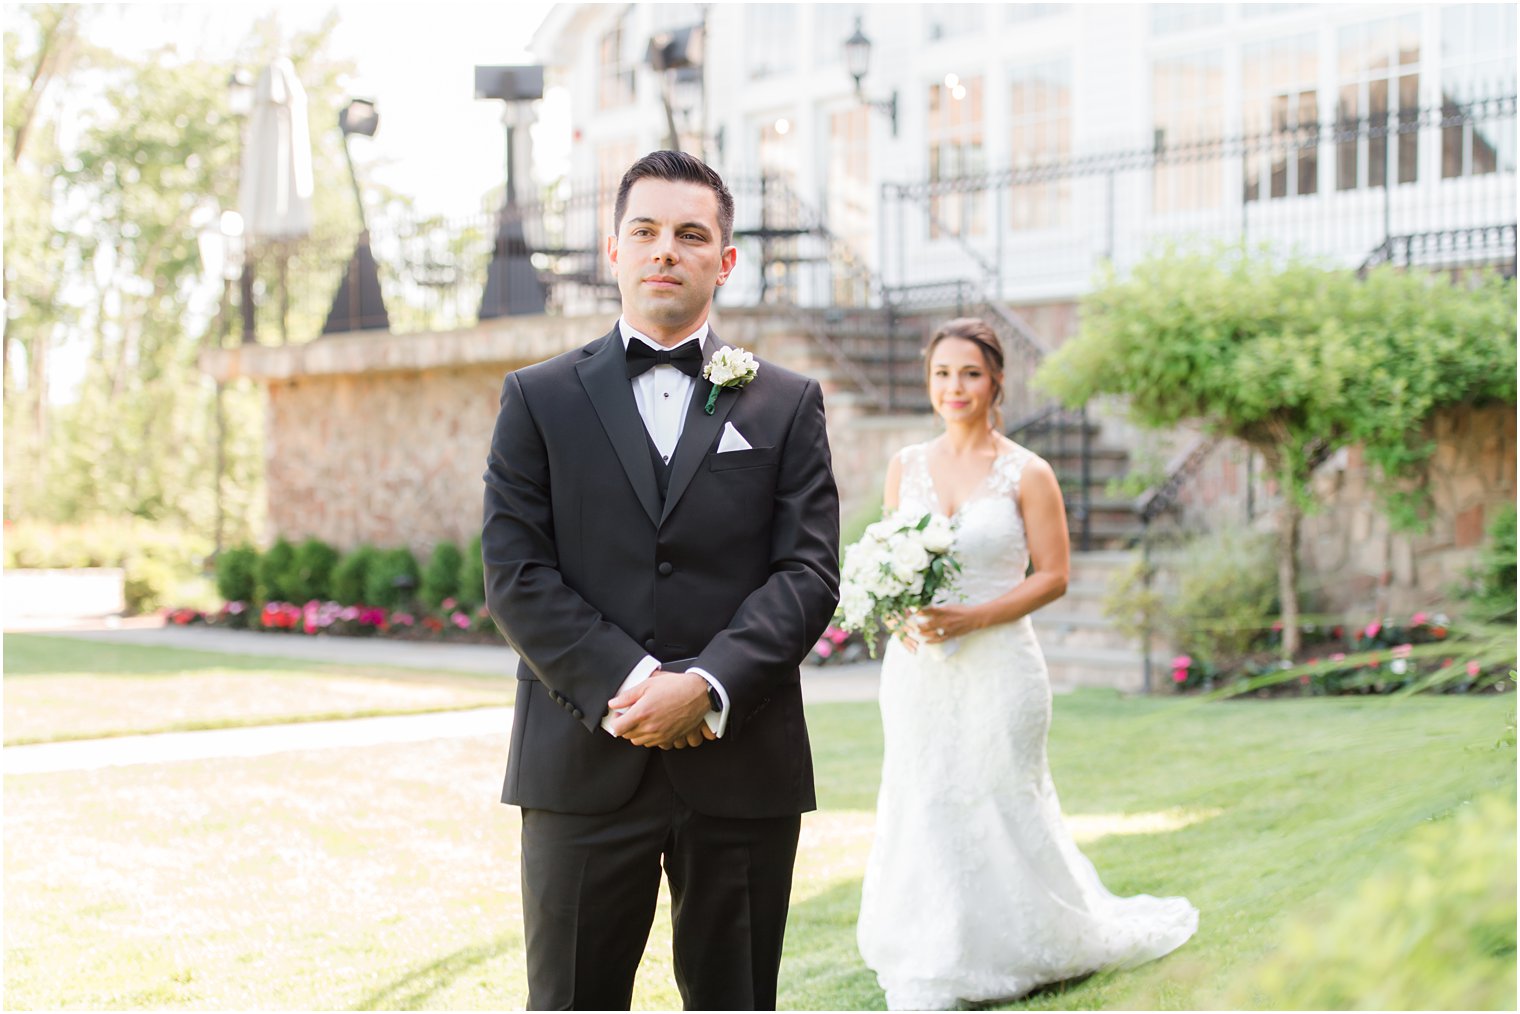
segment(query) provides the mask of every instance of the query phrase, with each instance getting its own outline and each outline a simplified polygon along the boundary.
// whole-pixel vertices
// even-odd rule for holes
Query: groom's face
[[[672,345],[690,335],[706,320],[717,286],[724,284],[736,261],[735,247],[724,247],[719,226],[717,194],[698,184],[645,177],[632,184],[617,234],[608,238],[607,253],[619,286],[624,317],[631,326],[660,343]]]

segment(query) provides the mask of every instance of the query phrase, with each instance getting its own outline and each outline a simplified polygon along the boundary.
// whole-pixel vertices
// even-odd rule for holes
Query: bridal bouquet
[[[953,554],[955,531],[945,518],[928,514],[916,517],[899,512],[869,526],[860,540],[845,550],[841,579],[841,598],[834,622],[843,629],[861,632],[874,659],[877,627],[900,628],[911,611],[930,604],[951,587],[961,567]]]

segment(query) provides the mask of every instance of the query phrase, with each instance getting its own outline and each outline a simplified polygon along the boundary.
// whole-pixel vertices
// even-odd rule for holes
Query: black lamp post
[[[872,43],[863,32],[861,18],[857,16],[853,33],[843,44],[846,69],[853,79],[856,98],[863,104],[887,115],[890,121],[893,136],[897,137],[897,126],[898,94],[894,89],[889,100],[874,100],[866,98],[863,93],[862,80],[869,70]]]
[[[694,84],[705,106],[703,67],[705,44],[705,25],[701,23],[684,28],[659,33],[651,37],[646,53],[646,59],[652,69],[664,75],[661,98],[666,116],[667,128],[666,147],[671,150],[680,150],[679,134],[676,123],[674,94],[678,87]]]
[[[546,304],[545,288],[533,266],[517,201],[515,136],[524,105],[543,96],[543,68],[539,66],[476,66],[475,70],[475,99],[500,99],[504,104],[503,116],[506,138],[505,192],[498,218],[492,257],[489,266],[479,314],[481,320],[509,316],[542,314]]]
[[[375,329],[389,329],[389,320],[370,243],[370,236],[364,204],[349,146],[350,135],[374,136],[378,126],[378,113],[374,101],[366,99],[353,99],[339,112],[338,121],[342,135],[344,151],[361,223],[361,232],[322,331],[323,334]]]

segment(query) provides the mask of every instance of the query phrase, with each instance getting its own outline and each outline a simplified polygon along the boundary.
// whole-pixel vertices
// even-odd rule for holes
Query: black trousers
[[[662,862],[671,886],[674,972],[686,1010],[773,1010],[801,817],[755,819],[718,818],[694,812],[674,793],[659,756],[652,756],[636,795],[622,809],[606,815],[572,815],[537,809],[522,810],[522,884],[530,1010],[629,1010],[636,970],[644,952],[657,903]]]

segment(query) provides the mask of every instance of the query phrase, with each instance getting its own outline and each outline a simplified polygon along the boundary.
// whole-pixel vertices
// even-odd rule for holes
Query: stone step
[[[1053,688],[1071,688],[1090,687],[1115,689],[1127,693],[1140,693],[1144,688],[1144,657],[1135,649],[1111,649],[1088,647],[1065,647],[1057,645],[1042,645]],[[1152,654],[1152,692],[1158,690],[1166,669],[1166,660]]]
[[[1137,647],[1134,638],[1117,630],[1106,617],[1088,613],[1052,612],[1047,610],[1038,611],[1033,617],[1035,629],[1043,645],[1050,647],[1076,648],[1131,649]]]

